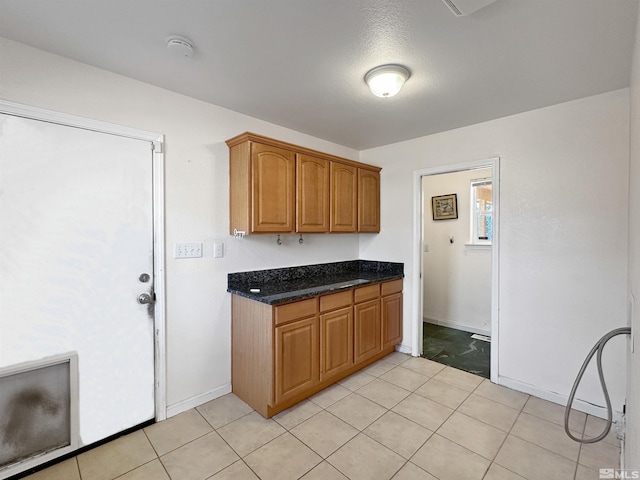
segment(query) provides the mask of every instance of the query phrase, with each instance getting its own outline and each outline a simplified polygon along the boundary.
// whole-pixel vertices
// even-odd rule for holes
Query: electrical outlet
[[[174,258],[198,258],[202,257],[202,242],[192,242],[190,243],[176,243],[175,245]]]

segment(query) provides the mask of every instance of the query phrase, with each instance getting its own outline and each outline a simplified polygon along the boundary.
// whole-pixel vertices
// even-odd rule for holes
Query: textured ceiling
[[[0,35],[42,49],[359,150],[392,143],[628,86],[638,0],[498,0],[468,16],[457,17],[439,0],[0,0]],[[413,73],[400,94],[385,100],[372,96],[362,78],[370,68],[387,63],[401,63]],[[165,38],[173,33],[192,39],[196,50],[192,58],[180,58],[167,52]]]

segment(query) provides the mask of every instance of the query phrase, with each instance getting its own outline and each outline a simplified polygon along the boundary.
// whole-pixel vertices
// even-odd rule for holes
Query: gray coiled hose
[[[610,339],[618,335],[626,334],[631,335],[631,327],[621,327],[613,330],[606,334],[596,343],[587,356],[580,370],[571,390],[565,411],[564,420],[564,427],[565,431],[570,438],[575,441],[586,444],[595,443],[605,438],[608,434],[612,425],[612,408],[610,399],[605,382],[602,366],[602,352],[605,345]],[[596,437],[589,439],[584,439],[578,438],[572,435],[569,429],[569,421],[571,406],[573,403],[576,392],[583,375],[591,359],[597,351],[597,366],[599,378],[604,395],[607,407],[607,424],[604,431]]]

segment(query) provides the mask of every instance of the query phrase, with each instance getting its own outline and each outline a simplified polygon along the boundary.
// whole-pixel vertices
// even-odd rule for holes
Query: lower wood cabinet
[[[353,308],[350,306],[331,312],[320,315],[320,377],[321,381],[329,380],[333,378],[339,377],[341,373],[353,367]]]
[[[268,305],[237,295],[232,295],[232,389],[235,394],[264,416],[268,418],[395,350],[395,345],[402,340],[402,279],[347,290],[277,306]]]
[[[275,363],[275,403],[281,403],[319,384],[318,351],[318,320],[317,315],[306,319],[296,321],[280,326],[275,327],[274,341],[275,345],[274,359]]]
[[[403,288],[402,279],[394,281],[383,283],[381,289],[381,314],[382,348],[384,349],[388,347],[397,345],[402,339],[403,305],[402,286]]]
[[[381,332],[380,327],[381,323],[380,310],[380,300],[376,299],[354,305],[354,334],[354,360],[356,364],[360,363],[379,354],[381,350]]]

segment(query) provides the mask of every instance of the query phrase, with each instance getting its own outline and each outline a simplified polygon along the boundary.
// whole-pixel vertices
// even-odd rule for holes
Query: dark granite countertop
[[[274,305],[312,297],[338,291],[342,289],[404,278],[403,263],[384,262],[361,260],[350,261],[246,272],[228,273],[228,292],[268,304]]]

